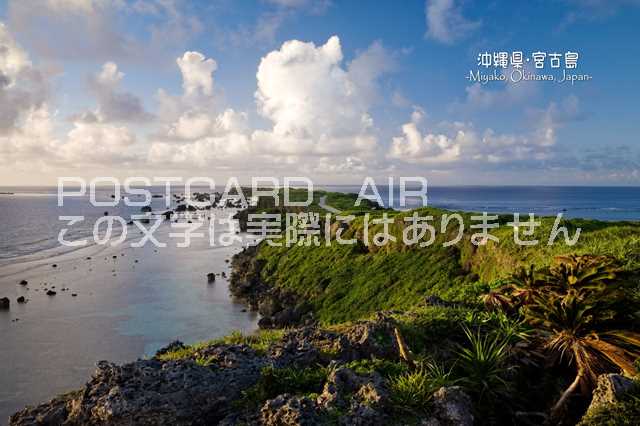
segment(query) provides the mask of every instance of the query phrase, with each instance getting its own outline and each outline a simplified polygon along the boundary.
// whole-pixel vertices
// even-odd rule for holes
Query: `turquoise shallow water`
[[[124,362],[151,355],[159,348],[176,339],[189,343],[223,336],[234,330],[249,332],[256,328],[257,316],[229,298],[228,281],[219,276],[213,284],[207,282],[207,273],[230,273],[228,259],[241,248],[241,243],[226,247],[209,245],[208,239],[195,239],[189,248],[177,248],[168,235],[172,230],[168,224],[163,224],[155,234],[160,241],[168,243],[166,248],[155,248],[152,244],[138,248],[93,246],[48,257],[54,250],[4,260],[4,266],[0,266],[0,297],[8,297],[12,300],[11,311],[0,311],[0,425],[5,423],[8,416],[26,404],[41,402],[55,394],[79,387],[89,378],[96,361],[104,359],[116,362]],[[58,294],[52,297],[44,295],[44,289],[54,287]],[[30,300],[25,304],[16,304],[18,296],[24,296]],[[30,283],[25,287],[18,284],[23,278]]]

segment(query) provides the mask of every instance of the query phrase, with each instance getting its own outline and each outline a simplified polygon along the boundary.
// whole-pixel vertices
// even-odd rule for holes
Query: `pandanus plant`
[[[584,393],[592,388],[598,374],[621,371],[628,375],[636,375],[634,362],[640,355],[640,334],[631,328],[636,320],[634,309],[627,297],[622,272],[615,260],[609,257],[585,255],[581,256],[571,255],[556,257],[552,265],[543,271],[529,273],[527,280],[523,283],[521,274],[507,290],[506,296],[511,306],[521,306],[525,320],[536,329],[537,336],[554,361],[566,363],[575,368],[576,376],[552,408],[552,416],[558,416],[569,398],[579,387]]]
[[[508,312],[517,310],[521,306],[531,302],[534,293],[541,283],[538,279],[533,264],[529,269],[522,267],[510,277],[507,284],[500,287],[496,290],[490,291],[484,298],[484,303],[486,308],[491,311],[495,310]]]

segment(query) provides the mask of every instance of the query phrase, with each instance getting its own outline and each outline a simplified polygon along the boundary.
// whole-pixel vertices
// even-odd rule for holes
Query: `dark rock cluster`
[[[260,277],[264,262],[255,257],[256,246],[250,246],[234,256],[231,263],[232,271],[229,286],[232,295],[248,304],[252,309],[260,313],[259,327],[264,329],[275,328],[283,328],[304,325],[309,325],[315,322],[311,307],[296,295],[280,288],[270,287],[262,282]]]

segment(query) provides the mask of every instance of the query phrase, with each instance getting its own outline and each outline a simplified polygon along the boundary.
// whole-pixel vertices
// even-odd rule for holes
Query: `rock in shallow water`
[[[10,299],[6,297],[2,298],[0,298],[0,310],[6,310],[10,309]]]

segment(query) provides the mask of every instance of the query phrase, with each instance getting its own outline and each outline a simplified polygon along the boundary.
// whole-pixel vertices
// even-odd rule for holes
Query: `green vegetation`
[[[239,331],[235,331],[227,336],[217,339],[198,343],[186,346],[158,355],[157,358],[162,361],[172,361],[186,359],[192,359],[202,365],[208,365],[209,361],[208,359],[200,357],[199,353],[204,349],[213,346],[225,344],[228,345],[237,345],[241,344],[248,345],[259,354],[263,354],[271,344],[280,340],[284,334],[284,330],[259,330],[252,334],[246,335]]]
[[[276,368],[271,365],[262,369],[260,378],[256,384],[245,391],[242,399],[239,403],[242,407],[255,406],[259,406],[267,400],[282,394],[287,393],[294,395],[300,395],[317,394],[321,391],[329,373],[329,369],[322,366],[317,366],[302,368]]]
[[[620,370],[629,375],[636,375],[634,362],[640,355],[640,334],[628,328],[634,321],[637,307],[628,291],[628,281],[617,277],[624,272],[615,259],[604,256],[570,256],[556,257],[551,266],[542,270],[519,274],[513,279],[517,283],[502,288],[506,309],[518,306],[526,321],[534,327],[538,338],[543,342],[543,346],[556,360],[565,358],[576,371],[575,378],[552,409],[556,416],[566,403],[568,397],[580,386],[584,388],[595,382],[598,374]]]
[[[356,360],[349,363],[346,366],[358,374],[363,375],[368,375],[376,372],[386,378],[390,378],[408,372],[408,366],[404,363],[383,359],[374,358],[370,359],[366,358]]]
[[[637,374],[640,352],[640,224],[628,222],[608,223],[591,220],[563,220],[571,236],[579,226],[583,230],[576,245],[568,245],[560,236],[553,245],[546,245],[556,218],[543,218],[533,235],[520,238],[540,241],[536,246],[521,246],[515,243],[513,227],[507,224],[511,217],[500,217],[499,226],[490,232],[500,240],[477,246],[471,243],[471,213],[459,213],[465,229],[459,242],[446,247],[444,243],[455,239],[459,229],[456,220],[440,225],[455,212],[426,208],[405,212],[386,210],[370,205],[354,207],[355,195],[316,193],[311,211],[324,211],[318,206],[321,198],[329,205],[353,216],[349,224],[329,223],[327,236],[322,233],[319,246],[260,244],[256,256],[261,282],[294,294],[309,304],[323,328],[337,332],[348,329],[352,321],[363,319],[378,311],[386,310],[412,353],[411,359],[361,359],[345,364],[361,376],[378,372],[384,378],[395,411],[402,418],[428,414],[433,393],[443,385],[461,385],[473,399],[477,419],[486,424],[513,424],[516,412],[553,413],[556,422],[575,423],[585,411],[597,374],[620,371],[629,376]],[[308,394],[319,392],[325,371],[267,369],[257,385],[246,392],[247,400],[261,401],[281,393]],[[582,424],[637,424],[639,405],[637,393],[631,393],[627,399],[591,414]],[[431,239],[430,231],[420,237],[415,245],[407,246],[402,241],[413,215],[431,216],[435,232],[430,245],[419,246]],[[391,220],[387,227],[392,240],[384,246],[375,245],[375,235],[383,231],[385,225],[377,223],[365,230],[365,215],[380,220],[384,214]],[[329,359],[339,356],[338,349],[317,348]],[[354,239],[355,243],[344,245],[334,242],[340,229],[344,240]],[[392,345],[388,336],[380,336],[382,345]],[[273,206],[262,205],[258,209],[274,210]],[[325,246],[326,236],[333,244]]]
[[[391,377],[389,381],[392,399],[398,409],[407,410],[427,411],[432,397],[433,393],[443,386],[453,385],[456,381],[452,377],[452,372],[437,364],[428,362],[419,362],[417,367],[407,372],[400,374]]]
[[[393,222],[389,227],[389,232],[397,241],[379,247],[373,244],[373,236],[383,230],[383,224],[372,225],[365,239],[363,211],[357,212],[342,235],[342,239],[356,239],[354,244],[341,245],[333,241],[327,248],[324,238],[320,239],[320,247],[298,245],[274,247],[262,242],[257,256],[264,265],[261,279],[269,285],[292,291],[311,303],[319,319],[324,323],[336,323],[361,318],[377,310],[390,309],[407,310],[420,304],[426,295],[437,295],[447,300],[473,304],[477,303],[478,295],[493,287],[498,286],[518,268],[534,264],[539,268],[548,266],[554,256],[566,254],[586,254],[593,253],[610,256],[618,260],[625,272],[640,268],[640,225],[631,223],[607,223],[595,221],[569,220],[562,222],[572,233],[578,225],[584,229],[576,246],[567,246],[560,237],[551,247],[547,243],[553,224],[553,218],[543,218],[533,237],[539,240],[539,245],[529,247],[519,246],[513,240],[513,231],[504,218],[500,227],[490,232],[501,240],[478,246],[471,244],[470,214],[461,213],[466,228],[460,243],[444,248],[443,243],[455,239],[458,227],[455,219],[442,231],[440,225],[444,216],[451,213],[437,209],[426,208],[414,211],[421,216],[432,216],[436,234],[434,242],[427,247],[407,246],[402,243],[403,232],[408,224],[404,220],[415,212],[385,212]],[[372,219],[381,217],[381,211],[369,211]],[[430,238],[428,233],[419,242],[425,242]]]
[[[467,386],[477,397],[480,402],[488,397],[492,398],[504,393],[508,388],[508,384],[505,378],[508,372],[507,361],[509,354],[509,340],[496,333],[492,334],[481,334],[480,329],[473,333],[469,328],[463,327],[469,343],[461,347],[458,354],[459,366],[464,377],[464,381]]]

